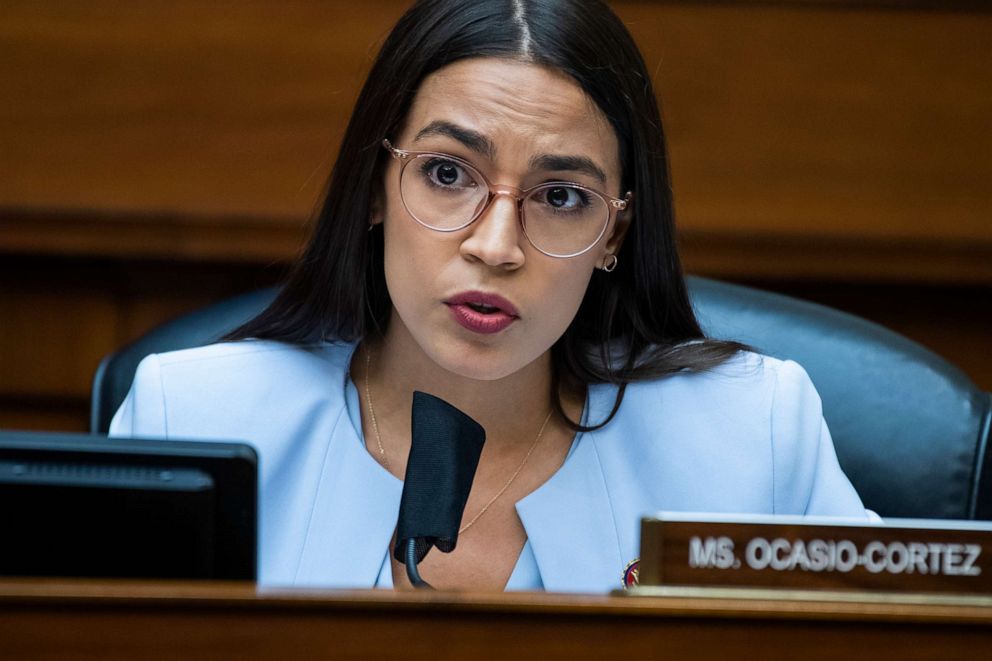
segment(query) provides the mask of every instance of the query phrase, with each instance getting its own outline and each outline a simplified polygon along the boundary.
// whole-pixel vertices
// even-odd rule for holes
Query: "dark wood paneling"
[[[182,261],[209,261],[234,264],[286,263],[296,257],[304,242],[307,224],[305,218],[283,218],[240,216],[203,216],[191,214],[155,212],[142,213],[18,208],[0,208],[0,252],[40,257],[67,256],[119,259],[145,258]]]
[[[955,2],[942,12],[937,3],[772,2],[708,3],[627,1],[613,3],[637,39],[663,98],[679,217],[698,255],[707,272],[782,277],[851,278],[843,262],[821,258],[824,250],[855,256],[857,277],[990,283],[992,233],[987,219],[992,203],[992,133],[985,129],[992,106],[992,12]],[[0,109],[0,206],[9,210],[0,223],[0,250],[115,255],[128,250],[172,256],[285,259],[297,244],[329,168],[362,76],[389,26],[407,2],[387,0],[359,13],[345,2],[278,3],[262,0],[220,4],[194,0],[66,3],[13,0],[0,13],[0,77],[7,101]],[[736,258],[725,248],[737,240],[747,244],[751,261]],[[940,243],[937,259],[918,259],[932,241]],[[791,246],[783,259],[769,249],[782,240]]]
[[[377,43],[406,2],[376,2],[357,12],[353,3],[341,1],[279,2],[260,0],[218,3],[199,0],[141,0],[125,3],[102,0],[80,3],[10,0],[0,12],[0,75],[6,99],[0,110],[0,205],[17,207],[257,216],[273,218],[306,216],[319,192],[362,76]]]
[[[183,264],[158,261],[108,260],[45,257],[6,256],[0,263],[0,427],[15,428],[84,430],[88,423],[88,405],[91,381],[101,358],[164,321],[223,298],[271,284],[284,276],[284,266],[263,267],[201,262]]]
[[[676,198],[684,227],[746,237],[785,233],[809,238],[938,239],[990,244],[992,233],[987,218],[992,205],[992,190],[985,183],[992,174],[992,136],[986,127],[992,103],[992,14],[833,9],[829,7],[754,6],[747,3],[701,7],[667,3],[661,8],[643,2],[619,5],[656,76],[670,141]]]

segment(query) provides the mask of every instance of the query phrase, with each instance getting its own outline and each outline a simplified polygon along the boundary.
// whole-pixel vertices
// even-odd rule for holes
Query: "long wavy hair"
[[[382,179],[387,155],[379,143],[400,129],[421,82],[433,72],[462,59],[480,57],[507,58],[549,67],[571,76],[610,121],[619,142],[623,190],[634,190],[631,224],[612,273],[596,270],[573,322],[552,348],[552,401],[558,414],[575,430],[596,429],[608,423],[620,407],[627,383],[680,372],[712,369],[745,347],[737,343],[705,339],[690,304],[676,246],[672,197],[665,140],[655,93],[640,52],[619,18],[600,0],[423,0],[415,3],[396,24],[381,48],[357,100],[308,243],[276,299],[265,311],[227,336],[228,341],[258,337],[305,346],[327,341],[357,341],[386,329],[392,306],[383,271],[383,233],[368,231],[373,196]],[[610,382],[619,386],[612,412],[589,428],[569,419],[561,406],[560,387]]]

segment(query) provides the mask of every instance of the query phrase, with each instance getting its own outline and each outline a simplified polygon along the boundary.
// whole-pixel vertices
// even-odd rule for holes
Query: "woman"
[[[404,571],[389,555],[410,439],[411,392],[426,391],[449,401],[484,425],[487,439],[454,553],[428,555],[421,565],[423,578],[439,587],[605,591],[619,586],[624,568],[636,558],[638,518],[657,509],[866,516],[864,508],[837,463],[815,391],[801,368],[703,337],[689,304],[675,247],[664,138],[650,78],[628,32],[604,4],[582,0],[428,0],[411,7],[387,39],[355,106],[311,241],[285,288],[270,308],[219,345],[147,358],[112,426],[112,434],[249,440],[261,453],[260,578],[261,583],[371,587],[407,584]]]

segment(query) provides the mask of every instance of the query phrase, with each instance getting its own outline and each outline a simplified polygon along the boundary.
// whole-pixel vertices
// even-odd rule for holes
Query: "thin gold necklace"
[[[381,439],[374,410],[369,383],[370,364],[371,354],[370,350],[366,346],[365,351],[365,392],[372,424],[377,444],[377,448],[380,458],[382,464],[387,470],[391,470]]]
[[[538,433],[521,462],[507,481],[499,490],[481,509],[470,521],[459,529],[458,534],[462,534],[476,523],[479,518],[498,500],[520,474],[542,437],[547,425],[553,415],[553,410],[548,413],[541,426]],[[365,347],[365,393],[373,429],[376,440],[377,448],[382,465],[389,471],[390,467],[381,439],[374,410],[369,381],[371,354],[369,349]]]

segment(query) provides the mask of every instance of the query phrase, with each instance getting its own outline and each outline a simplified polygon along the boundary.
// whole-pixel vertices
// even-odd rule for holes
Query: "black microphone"
[[[444,400],[416,390],[413,394],[412,419],[412,440],[406,470],[397,526],[394,557],[405,564],[410,582],[416,587],[432,587],[419,576],[417,567],[433,546],[448,554],[455,549],[461,521],[485,440],[485,430],[476,421]]]

